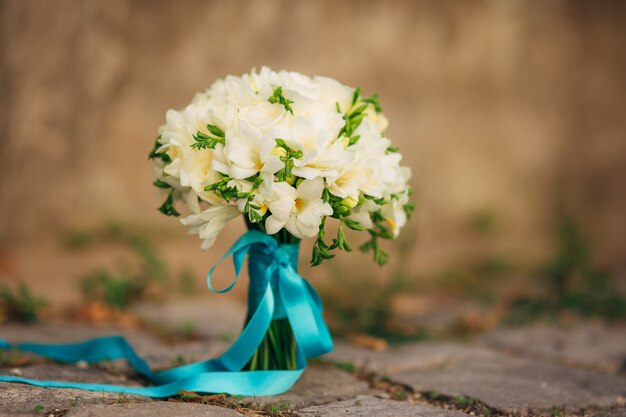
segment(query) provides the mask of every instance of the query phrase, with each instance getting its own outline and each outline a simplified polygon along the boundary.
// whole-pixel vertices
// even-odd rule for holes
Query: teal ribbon
[[[211,291],[222,293],[229,291],[234,287],[240,274],[245,257],[249,254],[250,296],[253,301],[249,303],[251,317],[237,340],[219,357],[162,371],[154,372],[123,337],[113,336],[92,339],[81,343],[63,344],[9,343],[0,338],[0,349],[15,348],[61,362],[71,363],[81,361],[91,363],[105,360],[124,359],[142,376],[155,385],[148,387],[129,387],[117,385],[38,380],[14,376],[0,375],[0,382],[17,382],[43,387],[69,388],[163,398],[185,391],[208,393],[227,393],[232,395],[263,396],[280,394],[290,389],[303,373],[308,359],[330,352],[333,347],[331,337],[322,315],[322,304],[315,290],[297,272],[298,245],[279,245],[274,238],[258,231],[249,231],[238,240],[210,271],[207,276],[207,286]],[[242,371],[243,367],[247,364],[265,336],[272,319],[287,316],[296,339],[296,370]],[[215,289],[211,282],[215,268],[223,261],[232,256],[235,269],[235,277],[229,285],[222,289]]]

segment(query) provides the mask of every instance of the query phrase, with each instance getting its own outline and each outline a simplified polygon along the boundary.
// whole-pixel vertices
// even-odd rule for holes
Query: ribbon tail
[[[108,360],[121,359],[127,359],[133,368],[139,373],[147,378],[151,378],[152,374],[149,366],[133,349],[125,338],[118,336],[110,336],[91,339],[81,343],[65,344],[53,344],[21,343],[13,345],[8,344],[2,348],[15,347],[23,351],[35,354],[52,359],[59,362],[70,363],[81,361],[92,363]]]

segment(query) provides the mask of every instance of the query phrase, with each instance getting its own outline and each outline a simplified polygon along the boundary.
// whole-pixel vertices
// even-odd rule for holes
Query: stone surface
[[[538,357],[557,360],[572,365],[590,367],[614,373],[626,370],[626,326],[608,325],[598,322],[587,322],[568,329],[554,326],[540,325],[529,327],[497,330],[484,336],[482,340],[494,347],[507,350],[528,356]]]
[[[498,354],[492,350],[480,347],[448,342],[429,341],[412,344],[396,348],[392,348],[382,352],[376,352],[370,349],[353,346],[338,340],[332,353],[325,355],[324,359],[333,362],[343,362],[350,363],[358,367],[364,367],[369,370],[384,374],[398,373],[405,370],[426,369],[442,367],[451,361],[455,361],[463,359],[488,359]]]
[[[364,394],[373,393],[366,382],[359,380],[350,374],[330,366],[317,364],[308,367],[298,382],[288,392],[281,395],[270,397],[244,397],[241,403],[251,407],[266,408],[272,405],[287,403],[291,409],[298,409],[307,406],[322,404],[355,397]]]
[[[139,382],[132,379],[132,374],[128,375],[124,372],[119,372],[116,368],[113,373],[106,372],[112,368],[107,364],[102,366],[82,364],[78,366],[75,364],[63,364],[43,363],[18,368],[0,367],[0,374],[6,375],[11,374],[15,375],[16,369],[19,373],[18,377],[31,378],[45,380],[57,380],[90,383],[102,383],[131,386],[140,386]]]
[[[83,406],[72,409],[64,416],[68,417],[144,417],[163,416],[226,417],[238,417],[243,415],[234,410],[210,405],[192,403],[156,401],[144,403],[124,403],[109,405],[103,405]]]
[[[147,304],[141,304],[134,308],[134,312],[140,317],[149,321],[173,327],[191,326],[200,336],[232,341],[237,337],[241,330],[244,322],[246,311],[246,305],[237,303],[230,300],[208,300],[204,298],[189,298],[180,300],[173,300],[163,305]]]
[[[616,409],[608,411],[598,413],[593,415],[593,417],[626,417],[626,408],[618,408],[620,409]]]
[[[427,417],[460,417],[467,416],[467,414],[457,411],[444,410],[435,408],[431,406],[370,397],[363,397],[324,405],[308,407],[298,411],[295,414],[300,417],[325,417],[344,416],[348,417],[352,416],[357,417]]]
[[[428,369],[422,368],[394,373],[390,376],[394,381],[407,384],[417,391],[434,391],[451,396],[462,395],[480,400],[493,407],[506,411],[535,410],[546,410],[555,407],[563,407],[568,410],[586,407],[608,407],[622,405],[626,397],[626,378],[590,370],[581,370],[543,361],[520,358],[499,354],[489,357],[477,358],[465,357],[455,358],[439,366]]]
[[[435,391],[448,396],[462,395],[479,400],[496,409],[513,414],[547,412],[554,408],[571,412],[599,410],[596,415],[603,417],[618,417],[623,415],[626,402],[626,378],[589,367],[611,370],[598,364],[618,363],[620,342],[601,327],[584,327],[562,333],[554,332],[560,339],[550,339],[550,330],[533,327],[517,330],[512,334],[495,332],[480,339],[492,347],[463,343],[429,341],[376,352],[338,342],[334,352],[324,359],[339,362],[347,362],[373,370],[395,382],[408,385],[418,392]],[[242,406],[266,411],[277,405],[288,405],[288,409],[302,416],[371,415],[461,416],[465,414],[421,405],[389,400],[389,393],[372,390],[368,383],[332,365],[314,362],[307,369],[298,383],[287,394],[271,397],[245,397],[238,400]],[[170,402],[155,402],[147,398],[67,389],[48,389],[19,384],[0,384],[0,415],[31,415],[37,405],[47,411],[68,409],[69,416],[142,415],[239,415],[236,411],[207,405]],[[43,324],[31,326],[6,325],[0,327],[0,333],[10,341],[71,342],[108,334],[123,334],[153,366],[170,367],[178,354],[188,359],[200,360],[217,354],[229,344],[207,333],[204,340],[172,346],[163,343],[159,338],[140,330],[105,328],[76,324]],[[56,364],[43,361],[36,361],[20,368],[0,367],[0,374],[16,373],[31,378],[107,383],[134,386],[144,383],[118,361],[94,365],[78,364]],[[602,348],[595,340],[611,340],[610,347]],[[579,360],[566,359],[557,352],[566,352],[569,358],[578,355]],[[537,340],[537,346],[523,348],[524,338],[530,346]],[[565,346],[556,351],[549,346]],[[549,340],[541,348],[541,339]],[[586,345],[590,349],[584,357]],[[550,340],[562,340],[559,344]]]
[[[0,383],[0,415],[17,415],[32,414],[37,406],[41,406],[47,411],[57,409],[62,409],[78,405],[102,403],[112,403],[120,400],[137,402],[136,401],[146,402],[151,400],[141,397],[120,396],[120,394],[82,391],[73,389],[51,389],[41,388],[23,384],[5,383]]]

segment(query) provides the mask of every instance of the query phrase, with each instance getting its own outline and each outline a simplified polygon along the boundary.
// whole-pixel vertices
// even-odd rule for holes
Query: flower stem
[[[273,319],[263,340],[244,369],[253,371],[256,370],[275,370],[279,369],[294,370],[296,367],[296,343],[291,326],[287,318]],[[290,234],[287,230],[283,229],[272,236],[281,244],[297,244],[299,239]],[[245,217],[247,226],[251,230],[258,230],[265,233],[264,225],[261,223],[252,223]],[[252,312],[248,312],[246,323],[250,320]]]

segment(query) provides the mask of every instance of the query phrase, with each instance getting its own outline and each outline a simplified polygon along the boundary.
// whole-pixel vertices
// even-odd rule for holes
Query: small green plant
[[[35,405],[33,409],[33,410],[35,413],[39,413],[45,411],[45,407],[42,405]]]
[[[7,286],[0,286],[0,322],[3,316],[8,320],[29,323],[38,322],[41,309],[47,305],[46,300],[40,297],[34,296],[28,286],[24,283],[19,283],[15,289],[12,289]]]
[[[471,231],[478,235],[485,235],[492,234],[497,228],[498,224],[497,219],[494,213],[487,209],[482,209],[474,212],[469,216],[468,221],[468,225]]]
[[[287,402],[281,402],[283,403],[276,404],[271,406],[270,411],[272,417],[276,417],[280,416],[284,413],[288,413],[290,409],[290,404]]]
[[[155,250],[152,245],[146,238],[141,236],[131,228],[117,223],[113,223],[97,234],[101,240],[107,240],[126,246],[133,254],[134,258],[130,265],[121,266],[117,271],[112,271],[102,268],[93,271],[80,278],[80,288],[85,299],[90,302],[97,301],[119,310],[127,309],[135,302],[144,299],[152,284],[168,284],[169,276],[165,263]],[[88,237],[89,242],[96,239],[92,237]]]
[[[184,402],[194,402],[198,403],[207,404],[208,402],[203,396],[195,392],[187,391],[180,391],[179,394],[180,399]]]
[[[404,401],[408,399],[409,393],[407,390],[403,389],[395,391],[394,391],[391,396],[392,399],[395,400],[400,401]]]
[[[341,361],[337,362],[333,362],[332,365],[337,368],[348,372],[353,373],[357,370],[356,366],[352,362],[348,361]]]
[[[581,316],[597,316],[615,320],[626,318],[626,294],[622,293],[609,273],[596,266],[593,262],[588,243],[577,224],[568,218],[561,218],[557,230],[557,246],[554,255],[538,271],[536,275],[544,291],[540,294],[526,295],[516,298],[511,304],[507,324],[522,324],[539,319],[557,320],[561,312],[568,311]]]
[[[197,285],[196,284],[193,271],[189,268],[185,268],[180,274],[178,281],[178,289],[181,295],[192,295],[196,290]]]
[[[10,367],[23,366],[31,362],[31,359],[23,354],[18,348],[13,348],[9,350],[0,350],[0,367]]]
[[[562,417],[563,415],[563,410],[556,407],[552,409],[550,413],[551,415],[551,417]]]
[[[102,269],[91,272],[83,277],[80,284],[83,295],[87,301],[100,301],[112,307],[122,310],[126,309],[136,301],[143,297],[146,287],[143,282],[139,282],[131,277],[124,275],[114,275],[108,271]]]
[[[431,391],[426,393],[425,392],[425,396],[430,399],[435,400],[439,399],[440,397],[440,393],[436,391]]]
[[[471,399],[461,395],[459,395],[455,397],[454,400],[457,405],[461,407],[466,407],[472,405],[474,401]]]
[[[185,365],[187,362],[183,356],[179,354],[174,358],[173,363],[172,365],[175,367]]]
[[[121,404],[128,403],[132,401],[131,397],[123,393],[119,393],[115,401],[116,404]]]

